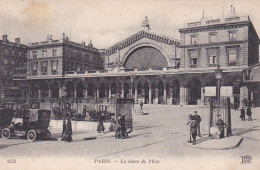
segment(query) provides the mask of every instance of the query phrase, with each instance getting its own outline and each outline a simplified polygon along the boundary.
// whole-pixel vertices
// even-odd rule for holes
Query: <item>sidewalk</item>
[[[199,138],[196,145],[192,145],[192,143],[188,143],[187,141],[187,145],[196,148],[210,150],[222,150],[233,149],[239,146],[243,140],[243,138],[239,136],[231,136],[226,138],[218,139],[213,139],[210,137],[206,137]]]

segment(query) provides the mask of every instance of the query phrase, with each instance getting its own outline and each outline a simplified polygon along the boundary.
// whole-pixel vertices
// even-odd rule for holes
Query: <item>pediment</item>
[[[177,45],[178,41],[178,40],[175,39],[170,37],[158,34],[153,32],[149,30],[141,30],[135,34],[116,44],[109,48],[104,51],[105,54],[110,55],[114,53],[118,50],[120,50],[144,38],[147,38],[153,40],[170,45],[174,45],[173,44]]]

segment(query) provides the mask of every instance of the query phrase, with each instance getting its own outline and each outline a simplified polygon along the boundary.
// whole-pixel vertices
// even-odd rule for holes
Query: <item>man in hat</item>
[[[241,120],[244,121],[245,121],[245,110],[243,106],[240,110],[241,115],[240,116]]]
[[[196,119],[197,125],[197,134],[200,138],[201,136],[200,129],[200,125],[201,119],[200,115],[197,114],[197,111],[194,111],[194,116],[192,116]]]
[[[67,142],[71,142],[72,140],[72,127],[70,117],[67,118],[66,133],[64,141]]]
[[[125,114],[124,114],[122,115],[121,116],[119,121],[121,121],[119,123],[121,127],[121,134],[122,134],[121,138],[123,139],[128,136],[127,135],[126,133],[128,132],[126,132],[125,119]]]

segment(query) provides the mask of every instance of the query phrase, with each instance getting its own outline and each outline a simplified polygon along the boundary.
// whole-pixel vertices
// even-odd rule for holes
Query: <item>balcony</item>
[[[196,64],[192,64],[191,63],[190,68],[198,68],[198,65]]]
[[[217,67],[217,64],[212,64],[208,63],[207,66],[208,67]]]
[[[226,66],[237,66],[237,63],[235,62],[230,62],[226,63]]]

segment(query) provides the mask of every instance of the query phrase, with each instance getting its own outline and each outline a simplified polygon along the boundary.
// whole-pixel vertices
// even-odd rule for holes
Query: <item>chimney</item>
[[[18,36],[16,39],[15,37],[15,42],[16,44],[20,44],[20,38]]]
[[[8,41],[7,37],[9,36],[7,35],[2,35],[2,40],[4,41]]]

